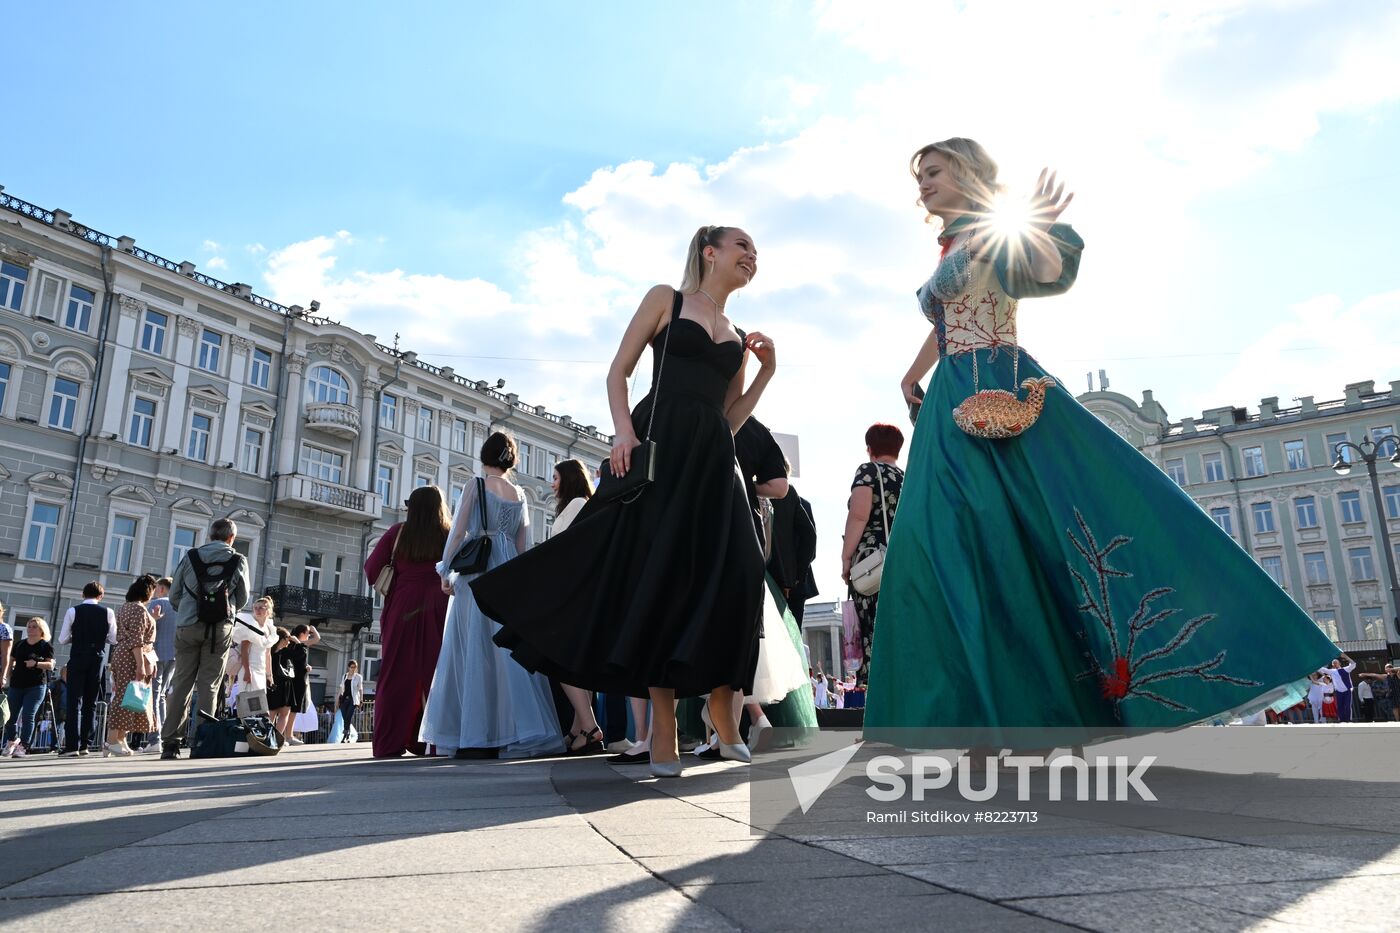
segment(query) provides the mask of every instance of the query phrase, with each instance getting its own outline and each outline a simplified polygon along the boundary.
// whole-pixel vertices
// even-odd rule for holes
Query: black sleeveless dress
[[[657,406],[651,437],[657,444],[655,481],[633,502],[590,500],[568,529],[470,583],[480,610],[503,627],[493,638],[525,668],[586,689],[645,697],[649,687],[674,688],[678,697],[695,696],[721,686],[749,689],[756,667],[764,590],[764,562],[735,460],[734,440],[723,408],[727,386],[743,362],[743,342],[713,341],[700,323],[679,317],[682,296],[676,294],[669,323],[653,341],[653,390],[631,413],[639,437],[645,433],[653,402]],[[655,379],[668,329],[671,333],[658,393]]]

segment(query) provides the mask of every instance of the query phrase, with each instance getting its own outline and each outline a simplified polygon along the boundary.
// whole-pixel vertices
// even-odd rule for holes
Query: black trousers
[[[100,737],[94,737],[95,715],[95,706],[100,694],[102,663],[100,659],[70,659],[68,666],[68,683],[64,751],[74,751],[100,745]]]

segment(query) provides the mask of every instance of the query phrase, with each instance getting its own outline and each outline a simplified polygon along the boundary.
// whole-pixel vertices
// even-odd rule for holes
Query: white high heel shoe
[[[746,763],[751,763],[752,757],[750,750],[745,744],[733,744],[719,743],[719,749],[721,758]]]
[[[678,760],[667,762],[660,762],[652,760],[649,765],[649,770],[652,776],[659,778],[677,778],[681,776],[682,770],[682,764],[678,757]]]

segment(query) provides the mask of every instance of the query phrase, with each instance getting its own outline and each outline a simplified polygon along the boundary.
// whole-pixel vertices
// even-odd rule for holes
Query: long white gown
[[[483,535],[477,500],[480,483],[470,483],[460,501],[438,570],[445,579],[454,579],[454,594],[450,600],[442,647],[422,722],[420,741],[434,745],[440,754],[451,754],[462,748],[497,748],[501,758],[521,758],[561,753],[564,746],[548,678],[525,670],[491,640],[501,626],[484,616],[477,606],[468,583],[476,577],[447,573],[447,564],[468,536]],[[487,489],[485,498],[488,527],[492,540],[488,569],[496,568],[530,546],[531,531],[523,501],[503,499]]]

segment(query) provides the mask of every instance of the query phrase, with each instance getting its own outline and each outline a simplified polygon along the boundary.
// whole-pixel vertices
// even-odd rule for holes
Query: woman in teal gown
[[[1053,382],[1016,340],[1017,300],[1065,293],[1075,281],[1083,242],[1069,226],[1054,222],[1070,201],[1042,174],[1024,232],[999,236],[989,211],[998,190],[995,164],[977,142],[954,138],[918,151],[911,164],[925,208],[944,222],[941,261],[916,296],[933,329],[902,383],[907,401],[916,406],[915,385],[938,363],[918,413],[900,506],[883,571],[865,717],[866,737],[906,745],[928,744],[930,729],[976,730],[976,742],[1014,744],[1012,729],[1051,729],[1060,738],[1080,740],[1137,729],[1170,728],[1294,700],[1298,684],[1338,651],[1289,596],[1163,472]],[[952,412],[976,391],[1008,389],[1024,400],[1009,420],[1028,425],[1018,436],[989,440],[959,428]]]

